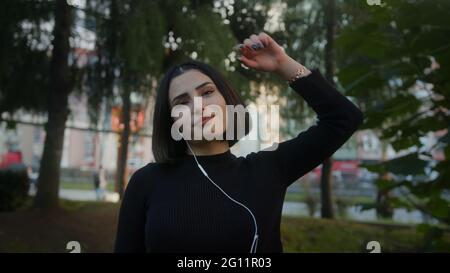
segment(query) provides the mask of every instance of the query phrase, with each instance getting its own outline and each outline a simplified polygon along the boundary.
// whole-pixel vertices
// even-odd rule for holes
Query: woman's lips
[[[198,120],[191,125],[194,126],[196,124],[201,122],[202,126],[211,119],[215,117],[214,112],[211,116],[207,117],[201,117],[201,119],[196,119]]]
[[[215,116],[210,116],[212,117],[202,117],[202,125],[203,125]]]

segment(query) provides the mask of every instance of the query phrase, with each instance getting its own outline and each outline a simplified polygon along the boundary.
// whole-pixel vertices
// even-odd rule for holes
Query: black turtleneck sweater
[[[150,163],[133,174],[126,189],[120,210],[115,248],[115,252],[200,252],[226,252],[245,253],[250,251],[254,233],[254,223],[248,211],[231,201],[208,180],[198,168],[192,155],[187,154],[174,164],[166,164]],[[317,113],[318,119],[317,123],[288,141],[281,142],[276,150],[251,153],[244,157],[237,157],[229,151],[217,155],[196,156],[213,181],[233,198],[247,206],[254,213],[258,225],[259,237],[257,247],[257,253],[283,252],[280,236],[281,213],[287,187],[295,181],[319,165],[345,143],[357,129],[363,119],[363,114],[355,105],[328,83],[318,70],[313,70],[311,74],[292,83],[290,87],[304,98],[308,105]]]

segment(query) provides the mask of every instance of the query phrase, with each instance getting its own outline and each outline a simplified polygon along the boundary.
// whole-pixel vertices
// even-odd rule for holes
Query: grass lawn
[[[39,211],[33,210],[26,207],[18,211],[5,213],[0,213],[0,252],[67,252],[66,245],[68,241],[80,241],[82,252],[111,252],[115,235],[118,204],[97,202],[84,202],[61,200],[60,202],[61,208],[53,211],[44,213]]]
[[[415,226],[366,223],[361,223],[344,220],[331,220],[311,218],[284,217],[281,225],[282,240],[285,252],[341,252],[345,253],[350,252],[371,252],[365,248],[368,242],[377,240],[380,244],[382,252],[423,252],[423,235],[417,232]],[[447,242],[450,242],[450,234],[447,234]]]
[[[66,245],[68,241],[80,241],[82,252],[111,252],[113,248],[117,217],[119,205],[114,203],[84,202],[61,200],[61,209],[45,213],[30,209],[29,205],[15,212],[0,213],[0,252],[67,252]],[[367,242],[374,240],[379,241],[383,252],[421,252],[422,240],[422,235],[417,233],[413,227],[403,226],[365,224],[341,220],[328,220],[307,218],[286,217],[282,218],[282,240],[285,252],[368,252],[365,248]],[[447,234],[447,238],[450,243],[450,234]]]

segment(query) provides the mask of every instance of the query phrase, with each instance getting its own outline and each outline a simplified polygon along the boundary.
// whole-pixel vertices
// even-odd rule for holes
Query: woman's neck
[[[194,151],[195,155],[211,155],[220,154],[225,152],[229,150],[229,146],[228,141],[224,140],[220,141],[218,140],[214,140],[216,141],[189,141],[189,144],[193,151]],[[192,154],[190,150],[186,149],[188,154]]]

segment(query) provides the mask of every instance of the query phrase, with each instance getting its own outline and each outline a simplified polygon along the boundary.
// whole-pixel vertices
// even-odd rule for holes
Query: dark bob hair
[[[189,60],[180,64],[170,67],[161,80],[157,92],[153,121],[152,145],[152,149],[155,160],[159,163],[174,163],[178,158],[186,153],[187,147],[185,141],[176,141],[171,136],[171,128],[174,122],[171,116],[171,109],[169,101],[169,87],[172,79],[191,69],[197,70],[211,78],[218,90],[224,98],[227,105],[232,105],[236,106],[241,105],[245,108],[246,106],[236,91],[231,86],[219,71],[213,68],[209,65],[198,61]],[[245,124],[244,136],[236,136],[237,131],[235,127],[233,140],[228,140],[230,148],[241,138],[248,134],[250,129],[250,121],[248,112],[245,110],[245,120],[238,121],[235,114],[234,119],[234,125],[241,124]]]

